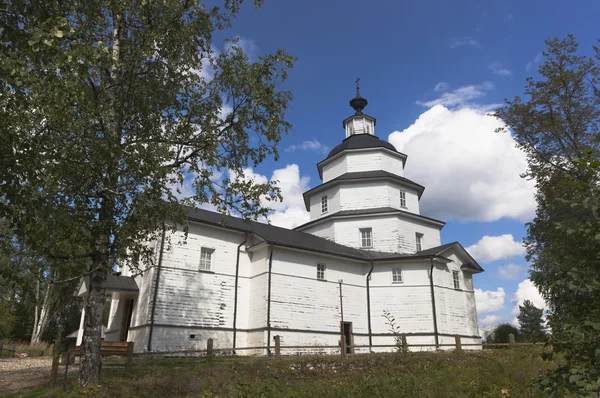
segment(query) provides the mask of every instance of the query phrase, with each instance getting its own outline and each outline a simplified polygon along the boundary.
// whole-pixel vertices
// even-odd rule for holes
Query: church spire
[[[355,111],[354,115],[351,116],[343,121],[343,125],[346,131],[346,136],[347,138],[356,134],[365,134],[374,135],[375,120],[376,119],[363,113],[362,110],[366,107],[368,103],[366,99],[360,96],[360,85],[359,87],[360,77],[355,80],[356,86],[356,96],[350,101],[350,105]]]
[[[366,107],[368,103],[366,99],[361,97],[360,94],[360,89],[359,84],[360,78],[357,77],[356,82],[355,80],[356,86],[356,97],[354,98],[350,101],[350,105],[355,111],[355,115],[363,115],[362,110]]]

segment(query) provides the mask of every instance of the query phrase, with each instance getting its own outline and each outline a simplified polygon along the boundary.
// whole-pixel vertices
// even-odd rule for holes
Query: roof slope
[[[399,153],[394,146],[390,143],[386,141],[381,140],[376,136],[369,134],[354,134],[347,138],[342,141],[342,143],[333,148],[328,155],[327,159],[332,157],[341,152],[345,150],[359,149],[372,148],[377,148],[379,147],[388,149],[395,152]]]
[[[223,215],[219,213],[193,208],[187,208],[187,215],[190,220],[204,223],[249,233],[254,233],[269,242],[277,245],[343,256],[362,260],[369,259],[365,255],[364,251],[339,244],[331,241],[308,233],[292,230],[254,221],[245,221],[239,218]]]
[[[391,253],[354,249],[308,233],[292,230],[254,221],[246,221],[235,217],[223,215],[219,213],[201,209],[186,207],[187,215],[189,220],[247,233],[253,233],[274,245],[340,256],[365,261],[372,261],[398,259],[419,259],[435,257],[443,257],[439,255],[448,248],[457,245],[464,251],[463,247],[456,242],[421,251],[413,254]],[[473,260],[478,270],[484,270]],[[400,210],[389,208],[394,211]]]
[[[374,215],[388,213],[394,213],[406,215],[420,219],[424,221],[431,222],[438,224],[445,225],[445,222],[418,214],[390,207],[381,207],[379,208],[362,209],[350,210],[342,210],[314,220],[312,220],[304,224],[298,226],[293,229],[296,230],[320,222],[327,220],[331,218],[348,216],[359,215]]]
[[[466,267],[482,273],[484,270],[472,256],[466,250],[460,243],[456,241],[428,249],[415,253],[416,255],[441,256],[442,253],[451,248],[457,249],[468,261],[462,265]]]

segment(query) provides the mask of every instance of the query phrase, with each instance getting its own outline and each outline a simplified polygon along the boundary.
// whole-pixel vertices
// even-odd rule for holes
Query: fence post
[[[279,360],[280,358],[280,337],[281,336],[278,335],[274,336],[275,346],[275,360]]]
[[[57,381],[59,364],[60,351],[61,351],[60,343],[60,339],[56,338],[52,351],[52,361],[50,377],[52,383],[55,383]]]
[[[210,337],[207,341],[207,358],[210,362],[212,360],[213,356],[213,339],[211,338]]]
[[[457,354],[461,354],[462,352],[462,347],[461,338],[459,335],[455,335],[455,351]]]
[[[71,351],[67,351],[67,361],[65,362],[65,366],[64,381],[66,382],[68,374],[68,370],[69,364],[71,361]]]
[[[134,346],[134,342],[128,342],[127,345],[127,353],[125,367],[126,373],[128,373],[131,371],[131,367],[133,358]]]
[[[509,344],[512,345],[510,346],[515,345],[515,338],[514,334],[510,333],[512,334],[509,334]]]

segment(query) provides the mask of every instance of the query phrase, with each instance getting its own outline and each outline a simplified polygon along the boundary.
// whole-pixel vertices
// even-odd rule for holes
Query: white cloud
[[[310,220],[310,214],[306,211],[302,194],[309,189],[310,178],[307,176],[301,176],[298,164],[289,164],[284,168],[274,170],[270,179],[263,175],[254,172],[250,167],[243,170],[245,178],[261,184],[277,181],[276,185],[280,188],[283,201],[280,202],[264,201],[263,206],[273,209],[273,212],[268,216],[268,220],[274,225],[286,228],[293,228]]]
[[[526,251],[522,243],[515,241],[513,236],[510,234],[505,234],[498,236],[484,236],[476,243],[466,248],[467,251],[478,261],[485,263],[517,256],[524,255]]]
[[[479,325],[482,326],[494,326],[500,323],[502,319],[500,316],[491,314],[489,314],[479,321]]]
[[[479,42],[472,38],[470,37],[465,36],[461,37],[453,38],[449,41],[449,48],[453,49],[458,47],[465,46],[477,47],[478,48],[483,46],[479,43]]]
[[[237,36],[231,42],[227,43],[224,47],[224,51],[227,52],[231,50],[232,48],[236,47],[241,49],[251,62],[253,62],[257,59],[259,52],[259,48],[254,40]]]
[[[540,64],[543,59],[543,55],[544,54],[540,53],[536,55],[536,56],[533,60],[527,63],[525,68],[528,72],[532,70],[533,68],[539,64]]]
[[[480,110],[469,107],[452,110],[438,104],[420,115],[414,124],[402,131],[393,132],[388,139],[399,151],[409,155],[405,171],[405,176],[427,187],[420,202],[422,214],[443,219],[453,218],[462,221],[495,221],[503,217],[515,218],[524,221],[529,220],[534,213],[535,207],[534,195],[535,189],[533,182],[519,177],[526,169],[526,158],[523,152],[516,148],[513,138],[507,133],[496,133],[494,129],[505,126],[502,122]]]
[[[416,101],[417,104],[427,107],[433,107],[437,105],[443,105],[447,107],[463,106],[468,105],[470,101],[481,97],[485,95],[487,91],[492,90],[494,87],[493,83],[486,81],[481,84],[465,86],[458,88],[450,92],[445,92],[438,98],[428,101]]]
[[[503,67],[500,63],[496,62],[490,64],[488,68],[495,74],[497,75],[504,76],[508,76],[513,75],[511,71]]]
[[[499,267],[496,274],[500,279],[515,280],[519,278],[520,274],[525,267],[511,263],[507,264],[507,265]]]
[[[504,307],[505,293],[503,288],[499,287],[496,291],[483,291],[480,289],[475,289],[475,296],[477,311],[477,313],[488,313],[495,312],[500,310]]]
[[[434,88],[434,91],[439,92],[443,92],[448,90],[449,86],[449,84],[445,82],[440,82],[436,84]]]
[[[512,297],[511,301],[514,305],[511,314],[516,317],[519,313],[519,305],[522,305],[525,300],[530,300],[538,308],[546,310],[549,306],[531,280],[527,279],[519,283],[516,293]]]
[[[297,145],[291,145],[285,148],[285,152],[294,152],[297,150],[312,151],[325,154],[329,151],[329,147],[321,143],[316,139],[312,139],[314,140],[309,140],[305,141],[301,144]]]

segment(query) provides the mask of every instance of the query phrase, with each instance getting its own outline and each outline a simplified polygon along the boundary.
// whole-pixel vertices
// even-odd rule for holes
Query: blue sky
[[[514,319],[514,302],[532,297],[539,306],[543,303],[527,280],[526,262],[519,244],[525,233],[524,223],[531,219],[534,210],[533,187],[517,175],[524,170],[524,158],[513,146],[511,136],[498,137],[493,131],[498,121],[484,114],[506,98],[522,94],[526,76],[534,76],[547,38],[574,34],[580,43],[580,50],[588,55],[599,36],[595,28],[600,10],[600,2],[518,1],[489,2],[461,1],[294,1],[266,0],[259,12],[246,3],[227,36],[241,36],[244,47],[257,55],[283,48],[299,58],[285,85],[295,96],[287,117],[294,127],[281,143],[281,158],[277,163],[269,159],[252,172],[271,179],[274,173],[284,184],[285,200],[272,220],[283,225],[302,218],[301,192],[320,183],[315,164],[345,137],[341,121],[352,114],[348,102],[354,95],[354,79],[361,77],[361,94],[370,101],[365,113],[377,118],[376,136],[392,142],[409,156],[405,175],[426,186],[422,201],[422,214],[440,217],[448,222],[442,233],[442,242],[458,240],[476,256],[487,272],[476,276],[480,324],[487,324]]]

